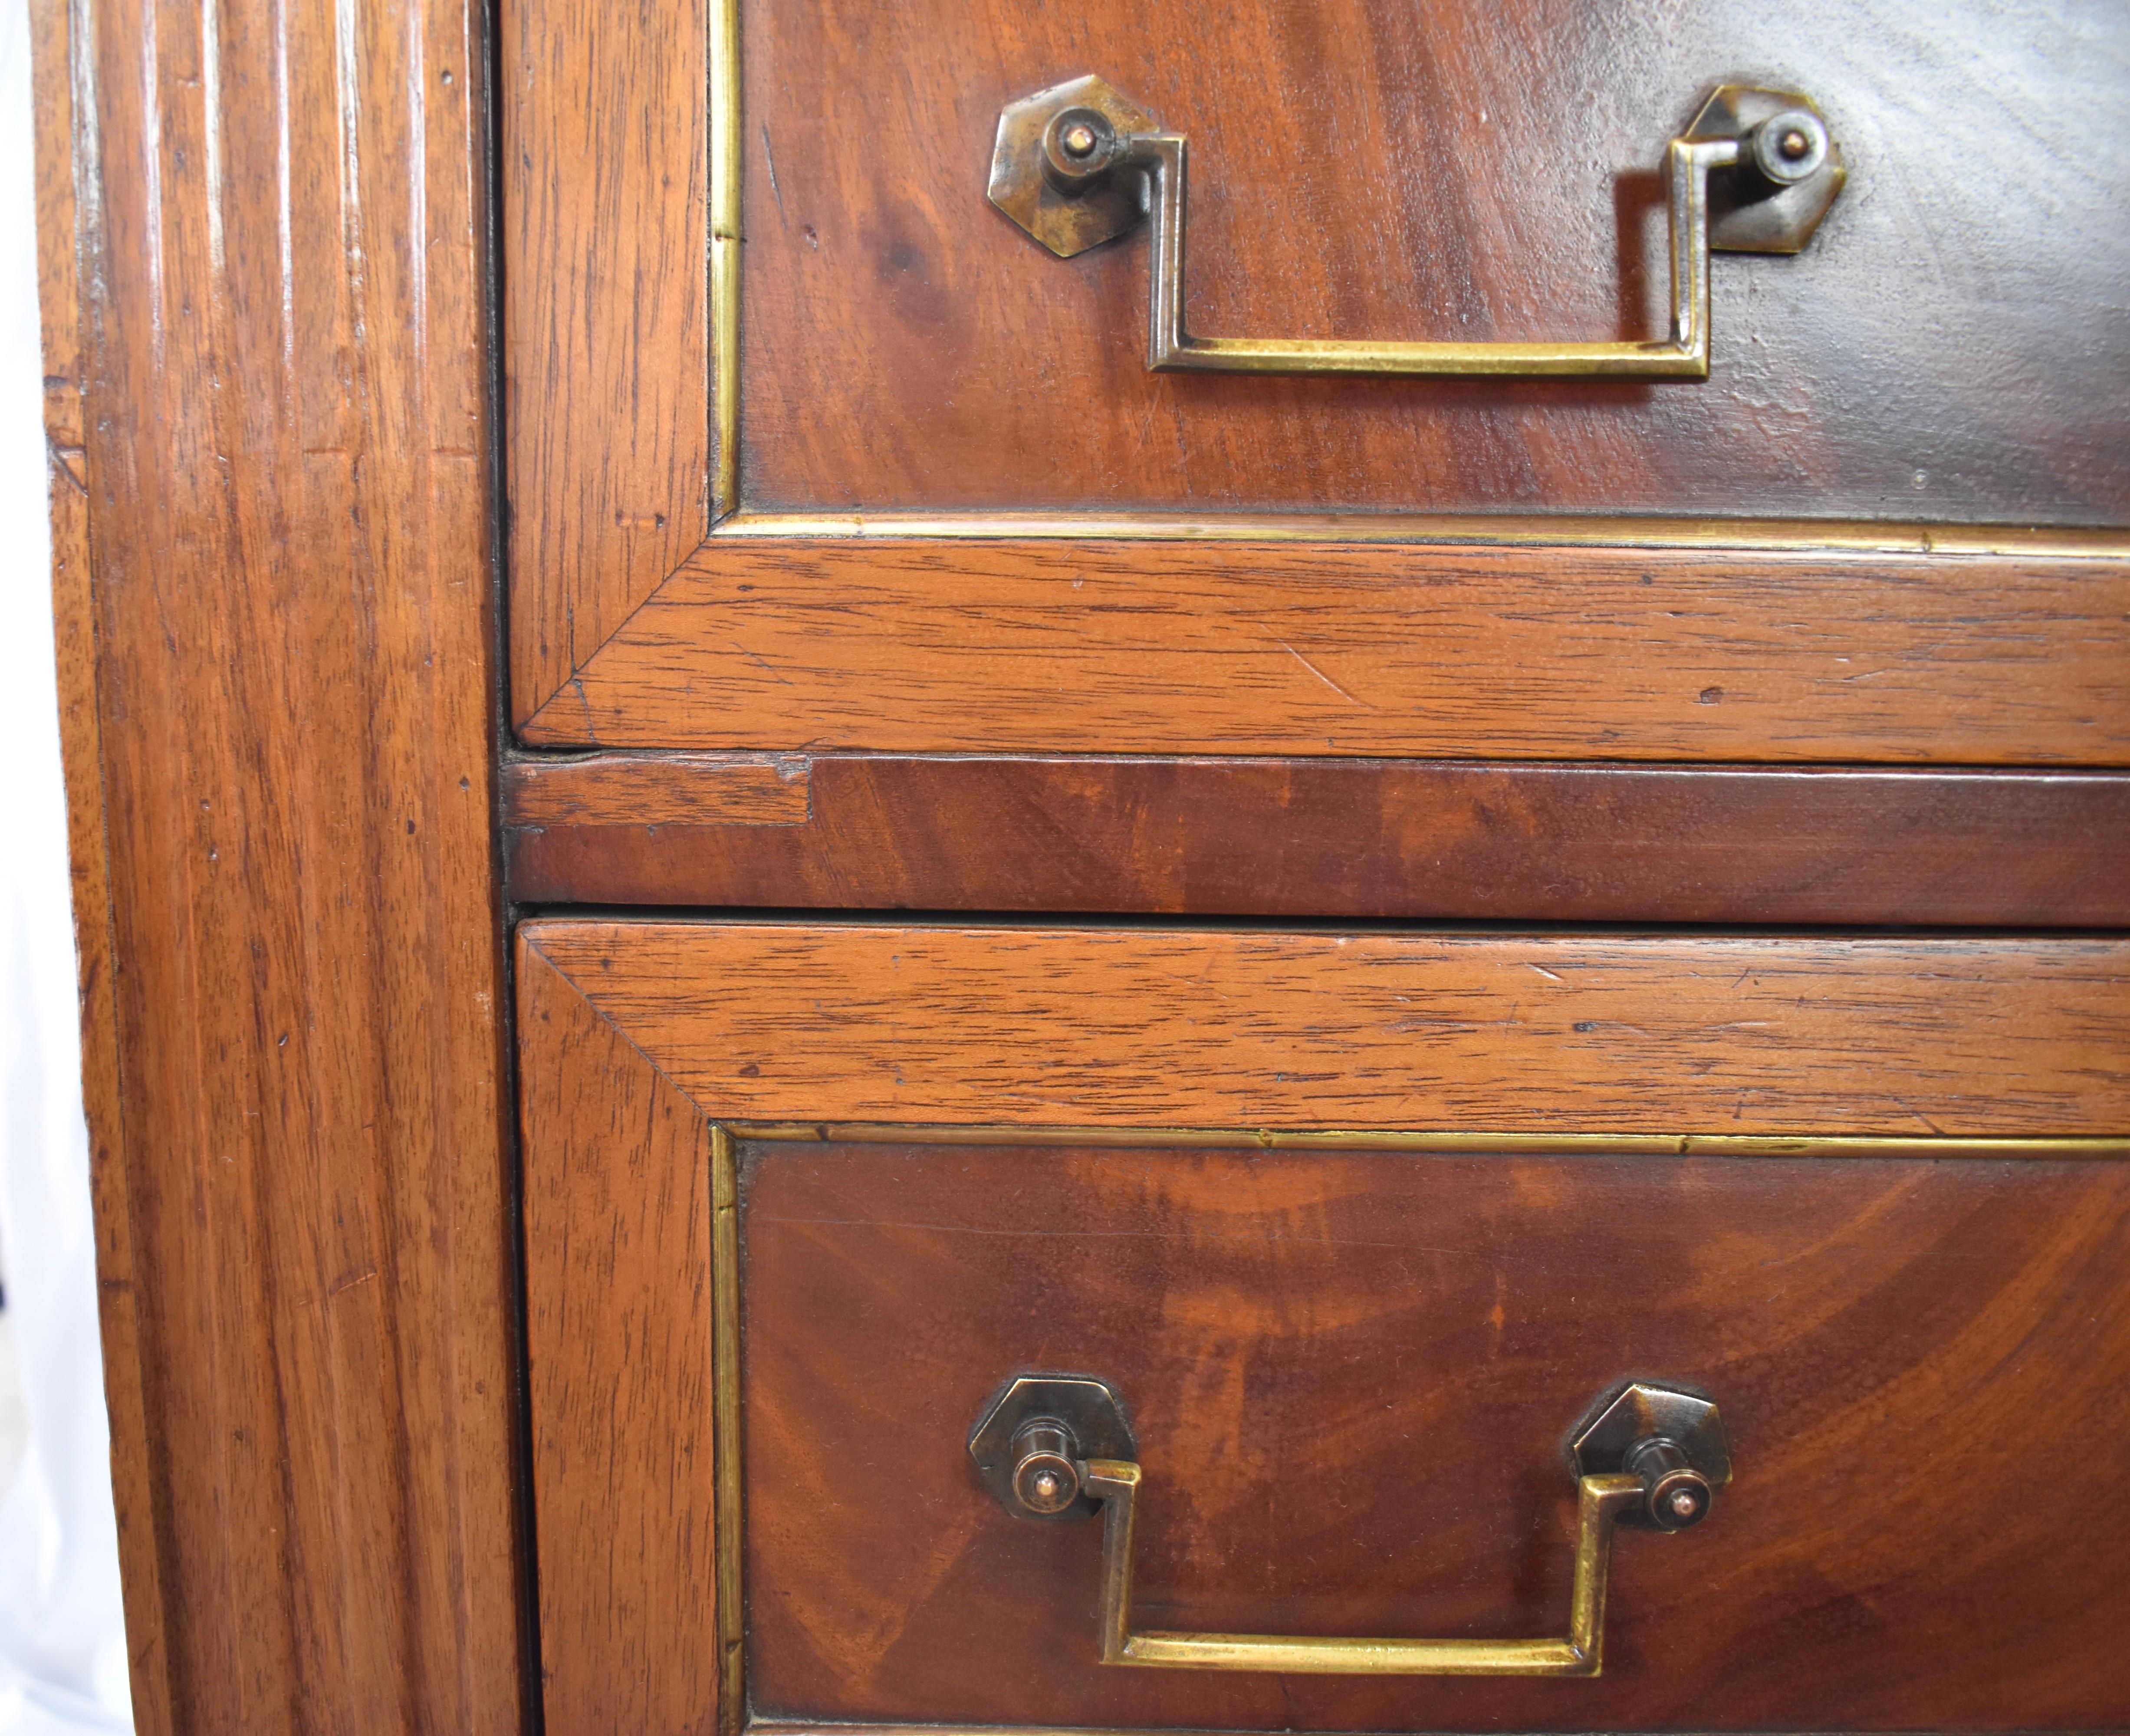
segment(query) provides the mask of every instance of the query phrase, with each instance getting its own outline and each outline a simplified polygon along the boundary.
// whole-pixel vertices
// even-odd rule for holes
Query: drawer
[[[548,921],[521,930],[520,997],[532,1484],[547,1728],[771,1732],[845,1723],[1137,1729],[2074,1729],[2118,1723],[2130,1683],[2113,1618],[2130,1577],[2117,1490],[2130,1466],[2128,945],[2119,940],[1096,929],[872,924]],[[1010,1471],[1039,1416],[1067,1423],[1058,1452],[1089,1498],[1050,1518],[1014,1509]],[[1646,1521],[1659,1471],[1663,1494],[1707,1494],[1707,1518],[1669,1535]]]
[[[2123,765],[2130,742],[2124,689],[2130,340],[2119,294],[2130,246],[2108,193],[2130,171],[2130,122],[2101,68],[2130,55],[2130,23],[2105,7],[2062,18],[1951,0],[1920,23],[1897,8],[1699,7],[1689,25],[1655,0],[1569,14],[1521,0],[1475,31],[1464,8],[1372,0],[1203,10],[1168,2],[1047,12],[996,0],[796,7],[786,0],[667,0],[597,20],[547,0],[522,0],[499,27],[513,721],[534,744],[767,751],[1184,753]],[[1139,136],[1188,139],[1192,179],[1125,163],[1068,195],[1032,166],[1051,90],[1098,74]],[[1149,367],[1156,254],[1144,225],[1063,259],[1009,213],[1136,213],[1141,185],[1174,217],[1176,300],[1193,339],[1293,340],[1285,359],[1199,347]],[[1831,151],[1795,188],[1717,161],[1678,182],[1670,142],[1710,126],[1750,155],[1745,117],[1772,103],[1825,131]],[[1569,377],[1378,378],[1250,371],[1265,365],[1392,366],[1400,343],[1464,346],[1427,366],[1554,366],[1477,345],[1616,346]],[[1692,366],[1664,359],[1676,329],[1707,340]]]

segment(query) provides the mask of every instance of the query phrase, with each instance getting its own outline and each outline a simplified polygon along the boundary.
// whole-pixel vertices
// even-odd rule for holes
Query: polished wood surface
[[[495,117],[501,194],[502,306],[514,691],[552,694],[702,539],[710,524],[710,358],[707,319],[707,51],[703,7],[691,0],[617,9],[574,0],[503,0],[494,13],[504,76]]]
[[[149,1443],[147,1373],[141,1359],[143,1302],[136,1278],[122,1107],[112,873],[103,830],[104,782],[98,744],[96,608],[90,545],[91,512],[85,418],[88,359],[82,327],[74,148],[77,111],[69,67],[80,20],[59,4],[36,4],[29,9],[37,206],[39,291],[52,548],[55,647],[79,997],[83,1105],[88,1137],[103,1384],[111,1430],[113,1509],[124,1567],[122,1588],[134,1725],[137,1736],[168,1736],[173,1731],[155,1484]]]
[[[144,1731],[515,1732],[525,1727],[528,1650],[518,1550],[516,1274],[504,1141],[498,888],[491,855],[493,652],[485,356],[485,36],[477,10],[446,0],[198,8],[135,0],[71,9],[38,4],[47,314],[82,346],[55,349],[60,619],[106,1356],[136,1714]],[[68,158],[77,214],[51,165]]]
[[[1818,17],[1729,5],[1686,21],[1650,3],[1598,15],[1523,0],[1474,31],[1451,8],[1250,7],[1201,40],[1190,17],[1138,7],[1059,14],[951,0],[919,12],[743,4],[743,358],[737,494],[714,505],[708,288],[706,0],[591,22],[575,0],[514,0],[502,15],[504,244],[514,720],[538,743],[735,747],[708,723],[738,679],[724,662],[758,655],[803,688],[784,644],[738,643],[687,573],[753,584],[750,556],[700,532],[721,511],[726,531],[792,511],[874,519],[899,512],[1179,514],[1190,517],[1440,514],[1441,534],[1576,514],[1931,524],[2123,525],[2130,508],[2125,241],[2104,190],[2130,160],[2130,125],[2094,72],[2129,53],[2119,19],[2001,15],[1962,0],[1921,27],[1882,8]],[[1192,317],[1202,330],[1603,336],[1649,329],[1664,283],[1657,153],[1712,80],[1745,74],[1808,88],[1830,114],[1851,162],[1851,187],[1804,256],[1716,261],[1717,375],[1707,384],[1659,387],[1149,376],[1140,364],[1144,238],[1064,262],[1048,257],[982,198],[998,103],[1093,63],[1194,137]],[[824,711],[845,746],[844,696],[764,695],[763,705]],[[1504,576],[1499,606],[1515,610],[1553,576],[1545,561]],[[1050,636],[1018,650],[978,629],[967,650],[993,662],[1058,648]],[[1803,622],[1845,625],[1847,600],[1818,595]],[[1850,648],[1868,673],[1890,648],[1865,631]],[[611,640],[623,690],[588,677]],[[1265,164],[1249,141],[1311,139]],[[1684,617],[1652,624],[1659,651],[1680,643]],[[833,610],[848,571],[805,606]],[[1208,603],[1221,632],[1240,584]],[[1168,552],[1139,552],[1157,586]]]
[[[2119,1642],[2130,1557],[2118,1491],[2130,1467],[2130,1166],[2118,1164],[1557,1158],[790,1144],[747,1146],[741,1177],[750,1696],[767,1718],[1320,1730],[2109,1728],[2130,1701],[2130,1654]],[[1015,1519],[977,1483],[963,1447],[969,1427],[1005,1376],[1040,1369],[1108,1378],[1129,1404],[1146,1478],[1139,1527],[1139,1619],[1149,1627],[1335,1634],[1535,1636],[1565,1629],[1574,1499],[1562,1442],[1593,1399],[1631,1375],[1701,1385],[1721,1404],[1736,1471],[1705,1525],[1675,1538],[1623,1531],[1614,1552],[1602,1676],[1597,1681],[1363,1680],[1109,1668],[1094,1662],[1099,1523]]]
[[[713,1115],[741,1120],[1060,1126],[1914,1136],[2121,1135],[2130,1124],[2130,942],[2121,940],[1401,932],[1326,933],[1156,928],[554,920],[522,925],[523,944],[597,1002],[676,1087]]]
[[[1473,919],[2070,927],[2130,925],[2130,778],[2120,774],[1543,766],[1373,761],[603,753],[564,760],[516,759],[502,772],[509,890],[523,903]]]
[[[747,537],[710,539],[520,732],[537,744],[726,749],[1274,754],[2118,765],[2130,762],[2130,561],[2090,557],[1937,557],[1608,548],[1488,548],[1392,545]]]
[[[1640,511],[2122,524],[2130,514],[2130,245],[2113,193],[2130,180],[2130,119],[2119,99],[2130,52],[2130,15],[1948,0],[1921,16],[1898,0],[1833,8],[1505,0],[1484,10],[1384,0],[1268,0],[1207,13],[1180,0],[1093,0],[1067,8],[942,0],[916,9],[744,0],[740,17],[746,110],[743,495],[751,506],[1301,508]],[[1714,261],[1712,376],[1705,384],[1650,387],[1150,375],[1145,370],[1146,236],[1058,261],[986,203],[984,179],[1003,103],[1092,71],[1191,139],[1189,318],[1206,336],[1509,338],[1660,336],[1666,282],[1661,151],[1717,82],[1741,77],[1812,96],[1848,156],[1850,186],[1803,255]]]
[[[844,1031],[902,1080],[908,1119],[1020,1122],[1024,1142],[757,1139],[739,1153],[749,1703],[767,1718],[1383,1729],[2094,1727],[2123,1691],[2111,1624],[2126,1559],[2110,1493],[2123,1475],[2130,1308],[2122,1245],[2130,1169],[2121,1159],[1996,1155],[1923,1129],[1861,1157],[1555,1155],[1104,1145],[1051,1131],[1130,1112],[1206,1126],[1232,1117],[1237,1080],[1275,1091],[1255,1044],[1277,1050],[1321,1128],[1369,1085],[1370,1052],[1323,1031],[1374,1021],[1423,1095],[1423,996],[1356,987],[1354,936],[1211,936],[1285,949],[1248,979],[1153,931],[1067,935],[1177,968],[1115,992],[1028,954],[1032,931],[573,921],[528,925],[518,954],[534,1423],[548,1729],[713,1729],[715,1619],[702,1552],[716,1528],[710,1410],[709,1124],[742,1114],[801,1124],[858,1110],[843,1075],[804,1070],[823,1031]],[[1585,1405],[1634,1375],[1705,1385],[1725,1406],[1738,1474],[1708,1526],[1683,1538],[1627,1536],[1617,1552],[1606,1676],[1596,1683],[1338,1682],[1101,1670],[1091,1662],[1095,1532],[1012,1521],[972,1485],[962,1437],[999,1380],[1030,1367],[1088,1369],[1124,1386],[1149,1479],[1141,1584],[1150,1621],[1333,1632],[1539,1633],[1564,1611],[1569,1516],[1560,1442]],[[1726,1080],[1802,1098],[1843,1076],[1795,1042],[1733,1059]],[[1879,1085],[1899,1084],[1898,995],[1851,959],[1847,990],[1879,997],[1851,1028]],[[1104,1059],[1058,1090],[1067,1021],[1020,1022],[1005,973],[1039,978]],[[1594,1106],[1562,1043],[1527,1102],[1565,1099],[1615,1129],[1635,1116]],[[1779,994],[1731,1004],[1734,1026],[1812,997],[1793,976]],[[2017,1093],[2016,1062],[1969,1060],[1984,1090]],[[1512,971],[1574,978],[1574,940]],[[1674,966],[1681,1024],[1720,1017]],[[1927,968],[1951,981],[1957,948],[1941,943]]]
[[[709,1121],[616,1026],[535,955],[522,954],[519,981],[528,1365],[544,1720],[548,1735],[709,1736],[718,1729],[714,1536]]]

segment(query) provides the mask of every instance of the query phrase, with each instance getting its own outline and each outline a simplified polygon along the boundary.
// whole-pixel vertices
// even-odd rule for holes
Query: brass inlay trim
[[[712,524],[738,507],[739,385],[739,311],[743,212],[741,157],[743,144],[738,0],[710,0],[709,26],[709,103],[712,145],[709,179],[709,249],[713,433],[715,452],[709,514]]]
[[[721,1125],[736,1139],[832,1143],[1137,1146],[1150,1145],[1196,1149],[1352,1150],[1512,1155],[1859,1158],[1898,1155],[1928,1159],[2118,1160],[2130,1158],[2130,1135],[2028,1136],[1784,1136],[1711,1134],[1599,1134],[1511,1131],[1130,1128],[724,1121]]]
[[[1698,519],[1592,515],[1439,515],[1370,512],[1208,514],[1060,512],[894,512],[848,514],[741,510],[716,526],[720,537],[800,538],[1338,543],[1510,548],[1569,546],[1746,552],[1873,553],[1924,557],[1984,556],[2120,560],[2130,557],[2130,537],[2119,528],[1927,524],[1849,520]]]
[[[712,150],[709,166],[711,412],[716,453],[710,488],[714,536],[1249,541],[1444,543],[1481,546],[1578,546],[2037,556],[2130,559],[2130,537],[2122,527],[2061,528],[1836,521],[1378,513],[1261,514],[921,512],[866,514],[745,510],[739,496],[743,96],[738,0],[709,0],[709,93]]]
[[[743,1530],[743,1509],[741,1405],[740,1286],[736,1141],[722,1126],[710,1129],[710,1172],[712,1208],[711,1267],[714,1576],[719,1691],[718,1727],[721,1736],[738,1736],[746,1719],[744,1642],[745,1625]]]

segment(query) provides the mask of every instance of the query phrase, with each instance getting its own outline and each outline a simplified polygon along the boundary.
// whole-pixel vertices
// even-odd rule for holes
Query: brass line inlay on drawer
[[[2130,1136],[2042,1138],[1778,1137],[1709,1134],[1645,1135],[1160,1129],[724,1121],[711,1126],[713,1425],[717,1495],[714,1538],[720,1677],[719,1736],[796,1736],[828,1728],[803,1720],[752,1719],[747,1714],[745,1660],[745,1609],[738,1147],[740,1141],[818,1143],[1149,1146],[1178,1149],[1345,1150],[1506,1155],[1726,1158],[1730,1159],[1912,1157],[1929,1160],[2130,1160]],[[882,1724],[838,1729],[924,1730],[930,1736],[1092,1736],[1063,1727],[1018,1726],[1010,1733],[982,1725]],[[1585,1522],[1580,1545],[1587,1554],[1593,1528]],[[1105,1736],[1139,1736],[1120,1729]]]
[[[1905,551],[1928,557],[1964,552],[2003,552],[2121,559],[2130,556],[2130,535],[2124,529],[1955,524],[1619,517],[1342,513],[1212,514],[980,512],[968,514],[748,511],[741,500],[739,481],[743,120],[738,0],[708,0],[710,142],[709,218],[711,420],[715,447],[710,483],[711,535],[1002,538],[1039,536],[1133,541],[1154,539],[1383,540],[1523,544]]]

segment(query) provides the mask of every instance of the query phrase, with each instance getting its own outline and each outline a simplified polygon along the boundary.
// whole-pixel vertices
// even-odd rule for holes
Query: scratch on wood
[[[764,163],[771,189],[779,213],[781,223],[785,221],[785,212],[771,149],[771,142],[767,127],[765,122],[761,128],[763,148]]]
[[[1284,639],[1278,641],[1286,651],[1320,681],[1353,704],[1373,710],[1373,706],[1340,685]]]

